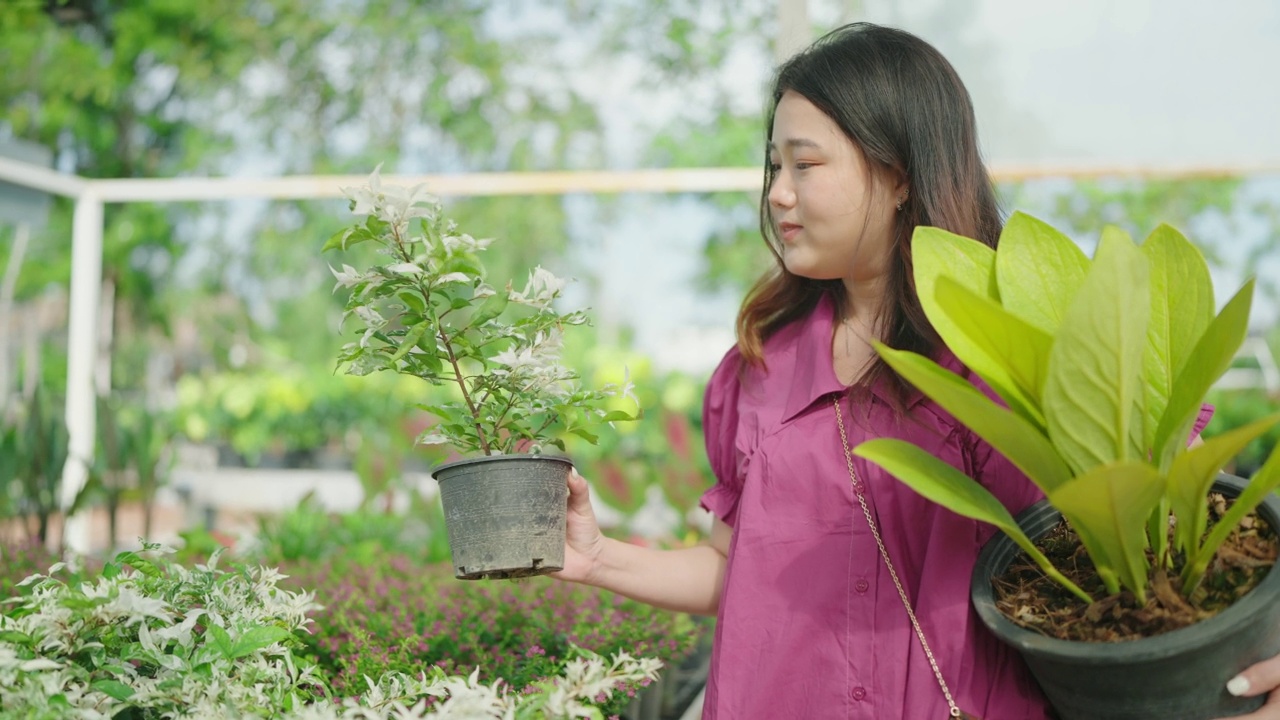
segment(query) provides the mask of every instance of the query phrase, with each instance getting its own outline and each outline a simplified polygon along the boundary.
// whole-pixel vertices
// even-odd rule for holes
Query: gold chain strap
[[[853,489],[874,538],[880,554],[884,561],[915,632],[921,644],[948,705],[950,718],[961,718],[966,716],[957,706],[941,672],[894,567],[891,561],[874,520],[863,495],[862,486],[856,475],[839,402],[839,396],[835,396],[833,401],[844,453]]]

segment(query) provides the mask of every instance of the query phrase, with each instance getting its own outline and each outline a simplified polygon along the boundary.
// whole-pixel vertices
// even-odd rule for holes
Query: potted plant
[[[989,492],[955,468],[900,440],[875,438],[854,449],[926,497],[1003,530],[982,549],[970,594],[979,616],[994,633],[1020,650],[1061,718],[1211,718],[1248,712],[1265,698],[1233,698],[1224,687],[1237,672],[1280,651],[1280,575],[1270,573],[1240,597],[1273,564],[1280,506],[1269,494],[1280,482],[1280,453],[1273,453],[1249,482],[1233,482],[1219,470],[1242,448],[1280,421],[1274,414],[1188,448],[1187,442],[1204,396],[1229,365],[1246,334],[1253,284],[1250,280],[1215,316],[1212,282],[1202,254],[1172,227],[1160,226],[1139,246],[1116,227],[1105,228],[1092,261],[1064,234],[1024,213],[1012,216],[996,249],[934,228],[920,228],[913,237],[914,277],[924,310],[946,345],[998,398],[925,357],[877,345],[877,350],[891,367],[1006,457],[1040,487],[1047,499],[1015,519]],[[1241,571],[1220,549],[1241,539],[1241,521],[1256,510],[1263,523],[1242,531],[1271,554]],[[1016,619],[999,610],[993,580],[1005,574],[1022,549],[1032,562],[1009,606]],[[1135,639],[1094,643],[1076,638],[1110,636],[1125,626],[1138,628]]]
[[[522,291],[490,285],[477,255],[490,243],[462,232],[443,213],[439,201],[418,188],[383,186],[376,169],[365,186],[344,189],[354,215],[366,219],[337,233],[323,246],[325,251],[372,243],[382,260],[362,271],[348,265],[333,271],[339,286],[350,291],[343,320],[355,319],[359,340],[341,348],[338,363],[355,376],[386,370],[417,377],[438,388],[432,394],[443,401],[419,404],[439,421],[416,439],[420,444],[447,444],[467,458],[434,468],[432,474],[439,483],[456,576],[463,579],[520,577],[562,570],[569,459],[542,453],[551,447],[564,450],[563,437],[570,433],[594,442],[593,425],[636,419],[630,412],[603,409],[606,400],[619,393],[634,400],[629,382],[596,390],[580,387],[577,374],[558,362],[564,329],[589,322],[583,311],[560,313],[553,306],[566,283],[541,267],[535,268]]]

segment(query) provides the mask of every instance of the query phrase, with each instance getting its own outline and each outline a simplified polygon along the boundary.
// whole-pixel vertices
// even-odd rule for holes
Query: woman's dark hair
[[[932,356],[942,344],[923,312],[912,281],[911,235],[918,225],[934,226],[996,246],[1002,223],[992,184],[979,152],[975,117],[969,94],[951,64],[931,45],[904,31],[862,22],[835,29],[783,64],[777,71],[766,126],[766,141],[771,138],[777,105],[787,90],[800,94],[832,119],[862,152],[873,172],[905,180],[910,195],[896,217],[893,257],[886,291],[890,297],[875,325],[888,345]],[[777,263],[749,291],[737,318],[738,348],[747,363],[762,366],[764,342],[780,328],[810,312],[823,294],[830,294],[842,316],[847,300],[841,280],[812,280],[789,273],[782,262],[781,245],[771,216],[768,195],[776,174],[766,158],[760,209],[761,231]],[[864,389],[884,380],[890,384],[892,396],[904,402],[910,388],[879,357],[858,384]]]

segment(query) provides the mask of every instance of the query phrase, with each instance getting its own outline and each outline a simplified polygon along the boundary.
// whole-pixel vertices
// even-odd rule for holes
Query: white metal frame
[[[87,469],[95,450],[94,373],[97,350],[97,319],[102,280],[103,208],[106,203],[210,201],[246,198],[281,199],[329,199],[342,197],[341,187],[363,185],[366,176],[305,176],[258,178],[87,179],[0,156],[0,180],[74,200],[66,401],[69,454],[62,478],[60,501],[63,508],[69,508],[87,479]],[[459,196],[642,192],[665,193],[760,191],[760,168],[699,168],[693,169],[456,174],[384,177],[384,183],[406,185],[424,183],[437,196]],[[1278,172],[1277,166],[1233,167],[1180,166],[1159,168],[1132,166],[993,166],[992,173],[997,180],[1021,180],[1050,177],[1224,177]],[[69,552],[83,554],[90,548],[87,519],[83,515],[66,517],[63,543]]]

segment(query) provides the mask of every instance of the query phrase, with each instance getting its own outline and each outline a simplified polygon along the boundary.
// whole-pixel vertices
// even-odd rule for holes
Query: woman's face
[[[769,151],[775,174],[768,196],[772,219],[782,244],[782,257],[786,269],[793,274],[816,280],[842,279],[849,285],[882,277],[890,267],[894,218],[898,196],[905,192],[905,185],[895,188],[881,178],[888,174],[870,171],[862,151],[843,133],[837,124],[802,95],[786,90],[776,109]]]

